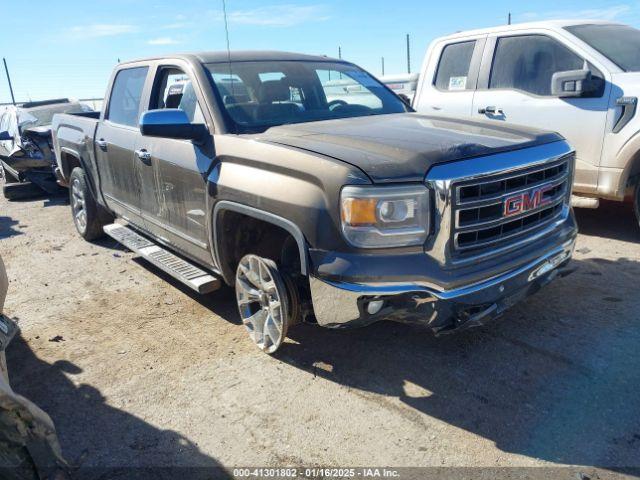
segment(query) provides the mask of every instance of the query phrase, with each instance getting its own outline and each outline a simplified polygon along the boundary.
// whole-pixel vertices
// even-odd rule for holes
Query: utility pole
[[[384,57],[381,57],[382,76],[386,75],[385,74],[385,62]]]
[[[12,102],[14,106],[16,104],[13,90],[9,72],[6,60],[7,59],[3,57],[3,61],[7,79],[10,91]]]
[[[406,42],[407,62],[407,73],[411,74],[411,69],[410,50],[410,38],[409,34],[406,34]]]
[[[508,25],[511,25],[511,12],[509,12],[508,15]]]
[[[338,55],[339,59],[342,59],[341,46],[339,46],[338,49]]]

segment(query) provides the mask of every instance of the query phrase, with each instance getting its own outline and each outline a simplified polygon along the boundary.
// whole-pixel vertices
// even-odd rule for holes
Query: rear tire
[[[87,241],[92,241],[104,236],[103,227],[111,221],[112,217],[96,202],[88,185],[88,180],[85,172],[81,167],[77,167],[71,172],[69,183],[69,193],[72,215],[74,223],[79,234]]]

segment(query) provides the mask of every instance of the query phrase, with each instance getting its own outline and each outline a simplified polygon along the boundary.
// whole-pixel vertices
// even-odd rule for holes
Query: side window
[[[119,71],[114,82],[110,97],[108,109],[106,118],[112,122],[118,124],[136,127],[138,124],[138,117],[141,97],[148,69],[148,67],[137,67]]]
[[[468,78],[471,61],[476,41],[468,41],[460,43],[450,44],[443,48],[438,65],[434,83],[437,89],[446,91],[467,90],[473,88],[471,81]]]
[[[154,90],[151,100],[151,109],[175,108],[182,109],[187,115],[191,123],[204,123],[204,118],[200,107],[192,83],[189,78],[182,70],[175,68],[164,68],[160,70],[156,79]]]
[[[516,89],[542,96],[551,95],[551,81],[553,74],[560,71],[579,70],[585,66],[585,61],[566,47],[556,40],[544,35],[528,35],[498,38],[489,83],[489,89]]]

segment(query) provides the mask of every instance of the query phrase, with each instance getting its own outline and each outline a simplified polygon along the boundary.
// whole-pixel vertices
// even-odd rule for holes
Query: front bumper
[[[474,284],[448,290],[443,290],[412,283],[387,283],[367,284],[325,280],[311,276],[310,284],[315,316],[321,326],[336,328],[365,325],[382,320],[389,320],[426,325],[438,334],[480,325],[499,316],[512,305],[536,292],[555,278],[569,273],[567,266],[575,245],[575,237],[532,261],[507,272]],[[382,309],[372,314],[368,312],[369,303],[382,300]]]

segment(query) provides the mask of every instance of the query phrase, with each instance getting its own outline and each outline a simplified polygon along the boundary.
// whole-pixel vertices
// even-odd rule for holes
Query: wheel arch
[[[223,237],[221,233],[221,221],[225,213],[231,212],[249,217],[270,224],[283,230],[289,234],[296,242],[300,263],[300,274],[307,276],[309,271],[308,246],[305,238],[301,230],[295,223],[281,216],[253,207],[230,201],[223,200],[216,203],[212,216],[212,239],[213,253],[216,263],[224,277],[225,281],[229,284],[233,284],[235,272],[230,271],[225,267]]]

